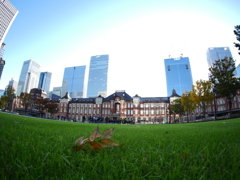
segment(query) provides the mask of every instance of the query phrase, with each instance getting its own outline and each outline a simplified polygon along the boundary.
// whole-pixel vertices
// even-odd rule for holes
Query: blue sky
[[[4,58],[6,62],[0,83],[0,89],[4,89],[12,77],[18,80],[24,60],[32,59],[42,66],[42,71],[48,71],[53,73],[52,77],[51,88],[61,86],[63,76],[64,68],[68,67],[84,65],[89,65],[90,57],[94,55],[109,54],[109,66],[108,95],[116,91],[114,90],[124,90],[132,96],[136,94],[143,96],[167,96],[166,89],[164,63],[164,59],[168,57],[170,53],[174,57],[179,57],[182,52],[184,56],[188,56],[190,60],[194,82],[200,79],[207,79],[208,71],[206,56],[207,47],[217,47],[226,46],[230,48],[237,65],[240,63],[240,57],[237,53],[237,49],[233,45],[236,39],[233,33],[234,26],[240,24],[240,0],[203,0],[199,1],[185,0],[123,0],[119,1],[109,0],[89,0],[49,1],[43,0],[39,1],[21,0],[9,0],[19,11],[19,13],[12,25],[5,39],[6,44]]]

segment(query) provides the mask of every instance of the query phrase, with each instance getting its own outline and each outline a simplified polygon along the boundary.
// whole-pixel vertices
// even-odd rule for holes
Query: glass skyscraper
[[[108,71],[109,55],[99,55],[95,56],[92,56],[90,62],[89,75],[88,80],[87,93],[87,97],[96,97],[99,95],[103,95],[101,96],[106,97],[107,93],[107,89]]]
[[[15,79],[12,78],[9,82],[9,85],[13,87],[15,91],[15,95],[16,94],[18,83]]]
[[[11,26],[11,25],[18,13],[18,10],[7,0],[1,0],[0,3],[0,80],[1,78],[1,77],[5,63],[5,60],[3,60],[4,49],[5,43],[4,44],[5,35],[6,37],[8,31]]]
[[[226,57],[228,57],[229,59],[229,57],[233,58],[230,50],[229,47],[210,47],[209,49],[208,47],[207,53],[207,57],[208,65],[209,67],[213,65],[213,62],[214,64],[216,60],[223,59]],[[237,76],[238,75],[237,70],[237,68],[234,72],[235,76]]]
[[[213,62],[214,64],[216,60],[223,59],[226,57],[232,57],[231,51],[230,51],[229,47],[210,47],[209,49],[208,47],[207,53],[207,57],[208,65],[209,67],[213,65]]]
[[[172,94],[173,89],[175,90],[177,94],[181,96],[184,92],[193,90],[192,89],[193,81],[192,76],[190,63],[188,57],[179,57],[181,58],[177,58],[173,59],[173,58],[164,60],[165,66],[166,81],[167,89],[167,96],[171,96]]]
[[[38,87],[44,90],[49,94],[51,79],[52,73],[50,72],[41,72],[39,80]]]
[[[81,98],[83,97],[84,85],[85,74],[86,66],[84,65],[85,66],[81,66],[71,67],[65,68],[64,73],[62,84],[61,98],[62,97],[63,97],[67,91],[71,98]]]
[[[21,92],[25,92],[29,93],[32,88],[38,88],[38,83],[41,70],[41,66],[32,60],[26,60],[28,61],[24,61],[21,72],[20,77],[18,83],[17,93],[18,97],[21,93]]]
[[[0,16],[1,14],[0,21],[0,47],[4,41],[4,39],[11,25],[18,13],[18,10],[7,0],[1,0],[0,3]]]

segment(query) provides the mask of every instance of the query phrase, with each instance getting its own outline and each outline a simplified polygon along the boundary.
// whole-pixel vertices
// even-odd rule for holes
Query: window
[[[135,110],[135,114],[137,115],[138,114],[138,110]]]
[[[154,114],[154,110],[152,110],[151,112],[152,116]]]

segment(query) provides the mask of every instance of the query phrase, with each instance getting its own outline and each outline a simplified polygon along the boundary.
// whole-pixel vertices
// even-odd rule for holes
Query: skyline
[[[84,65],[89,66],[91,56],[105,54],[109,54],[108,95],[118,90],[124,90],[133,97],[136,93],[140,96],[167,96],[167,91],[165,78],[164,59],[169,58],[169,54],[176,59],[182,52],[184,57],[189,57],[192,71],[193,82],[202,79],[207,80],[208,72],[208,68],[206,55],[208,47],[229,47],[233,56],[236,61],[236,67],[240,62],[238,52],[233,43],[237,41],[233,31],[235,26],[240,24],[239,20],[240,14],[238,8],[240,4],[237,0],[228,1],[224,0],[220,2],[215,0],[209,2],[204,0],[200,2],[194,2],[187,0],[180,1],[172,0],[167,2],[154,0],[146,1],[142,0],[138,1],[129,1],[113,2],[108,0],[104,1],[92,1],[91,2],[80,1],[68,3],[63,3],[66,1],[51,2],[47,1],[35,2],[11,0],[9,1],[17,8],[19,12],[8,33],[4,41],[6,44],[3,58],[6,62],[0,82],[0,89],[4,89],[12,78],[19,80],[22,63],[27,60],[31,59],[41,65],[43,71],[52,72],[51,88],[61,86],[64,72],[64,68]]]

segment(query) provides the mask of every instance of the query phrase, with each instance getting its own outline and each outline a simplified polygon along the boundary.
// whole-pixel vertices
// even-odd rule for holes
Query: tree
[[[180,119],[178,120],[181,121],[181,118],[184,113],[185,113],[183,104],[182,103],[181,98],[177,99],[176,99],[172,102],[171,106],[171,110],[176,114],[178,114]]]
[[[46,99],[39,99],[41,98],[37,99],[34,101],[34,108],[41,112],[43,112],[46,108],[46,106],[48,102]]]
[[[184,107],[184,110],[187,114],[187,121],[189,124],[189,115],[191,115],[191,114],[196,108],[196,103],[192,100],[191,95],[192,97],[192,91],[188,91],[184,93],[183,92],[181,99],[181,101]]]
[[[2,97],[1,95],[0,102],[0,109],[6,109],[6,108],[8,104],[8,100],[7,96],[3,95]]]
[[[46,109],[51,115],[51,116],[59,111],[58,107],[58,103],[54,102],[48,102],[46,105]]]
[[[212,83],[210,81],[200,80],[201,81],[196,81],[196,85],[193,85],[192,88],[192,95],[191,97],[192,99],[198,107],[202,108],[203,110],[204,119],[205,119],[206,109],[207,105],[211,103],[214,99],[214,95],[212,91]]]
[[[237,41],[239,41],[240,42],[240,25],[236,25],[238,26],[235,26],[234,35],[235,33]],[[240,50],[240,43],[235,43],[234,42],[235,47],[239,49],[237,50]],[[240,52],[237,53],[240,55]]]
[[[225,57],[224,59],[220,59],[215,62],[212,67],[209,68],[210,74],[210,80],[213,84],[215,88],[215,91],[218,96],[222,96],[227,98],[230,112],[230,119],[232,116],[232,106],[233,100],[237,93],[237,91],[240,87],[240,83],[239,78],[235,77],[234,72],[236,68],[235,65],[235,61],[231,58]]]
[[[21,100],[21,104],[25,109],[25,115],[26,113],[26,112],[29,106],[30,105],[32,100],[30,94],[25,92],[26,93],[22,92],[20,95]]]
[[[9,110],[11,111],[12,110],[12,106],[11,105],[15,97],[15,89],[10,85],[8,85],[4,93],[4,94],[7,98],[7,105]]]

